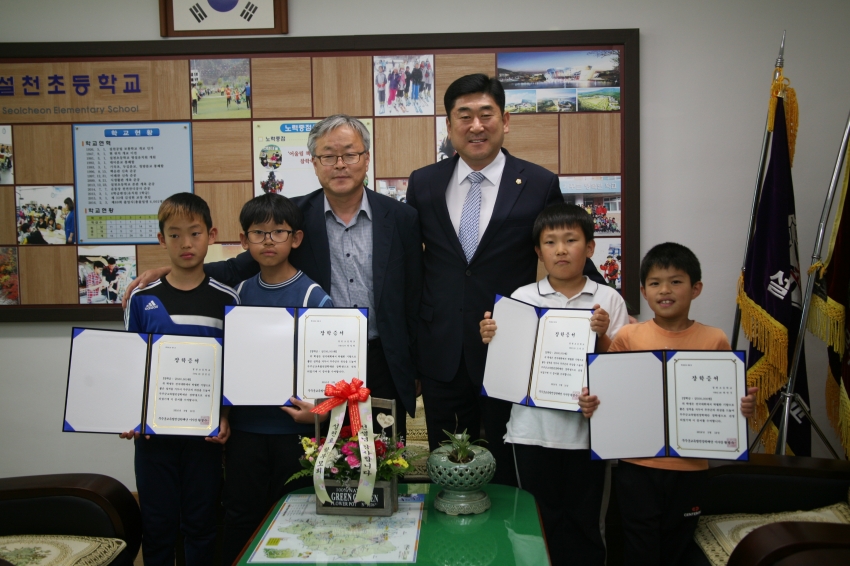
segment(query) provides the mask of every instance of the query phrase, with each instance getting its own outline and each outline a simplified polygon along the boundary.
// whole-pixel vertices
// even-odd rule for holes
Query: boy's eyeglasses
[[[274,243],[285,243],[293,232],[292,230],[277,229],[271,231],[251,230],[247,231],[246,236],[250,243],[259,244],[263,243],[268,235]]]
[[[323,166],[331,166],[336,165],[337,161],[341,158],[344,164],[352,165],[358,163],[363,154],[367,153],[367,151],[356,153],[348,153],[341,155],[327,155],[315,156],[315,159],[318,159]]]

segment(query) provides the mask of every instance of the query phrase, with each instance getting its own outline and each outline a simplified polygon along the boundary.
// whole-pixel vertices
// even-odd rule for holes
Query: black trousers
[[[283,496],[293,490],[312,485],[312,477],[303,478],[286,484],[290,476],[302,469],[299,460],[303,453],[298,434],[258,434],[233,429],[226,445],[224,494],[223,503],[225,511],[222,562],[226,565],[232,564],[272,506]]]
[[[373,397],[396,400],[396,421],[394,425],[397,437],[406,437],[406,409],[398,393],[394,382],[379,338],[368,341],[368,348],[367,365],[368,387]],[[391,414],[390,410],[373,409],[373,430],[376,434],[380,434],[381,428],[376,419],[379,413]],[[391,438],[391,430],[387,429],[387,436]]]
[[[473,439],[483,438],[488,441],[484,446],[491,451],[496,460],[496,472],[492,483],[517,486],[513,453],[503,440],[510,415],[512,403],[480,396],[481,386],[472,383],[463,356],[457,372],[450,382],[441,382],[422,376],[422,393],[425,406],[426,422],[430,449],[433,450],[448,438],[444,431],[460,433],[466,429]]]
[[[625,565],[672,565],[687,564],[685,557],[699,520],[705,471],[675,471],[651,468],[620,461],[614,472],[614,486],[617,491],[624,532]]]
[[[606,556],[605,546],[600,529],[600,521],[605,475],[605,462],[590,459],[590,450],[566,450],[519,444],[508,444],[515,452],[520,487],[534,495],[541,517],[552,564],[604,565]]]

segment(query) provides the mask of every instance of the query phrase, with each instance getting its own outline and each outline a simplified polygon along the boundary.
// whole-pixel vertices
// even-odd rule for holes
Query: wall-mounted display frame
[[[580,111],[577,90],[606,87],[592,84],[568,86],[577,91],[574,111],[558,96],[547,97],[542,111],[513,114],[503,147],[512,154],[545,167],[565,179],[618,178],[619,188],[618,232],[597,233],[598,265],[604,265],[609,254],[617,260],[616,286],[635,312],[640,303],[636,276],[640,258],[639,31],[635,29],[604,30],[291,38],[236,38],[182,42],[0,44],[17,58],[0,58],[0,102],[4,124],[11,128],[15,159],[15,185],[0,184],[0,245],[17,248],[18,304],[0,305],[0,321],[48,321],[121,320],[121,308],[113,303],[80,305],[79,256],[89,257],[76,245],[20,245],[16,235],[16,187],[73,185],[75,179],[73,125],[103,122],[148,124],[166,122],[191,122],[193,190],[210,203],[220,243],[238,243],[238,211],[258,188],[255,126],[262,122],[301,123],[344,112],[372,123],[370,189],[398,194],[410,172],[453,153],[446,141],[444,94],[451,81],[476,71],[498,76],[497,58],[503,53],[619,53],[619,109]],[[250,117],[227,119],[196,119],[192,114],[192,61],[250,59]],[[430,93],[434,113],[381,114],[376,99],[376,63],[403,55],[415,57],[426,53],[433,72]],[[167,256],[158,245],[137,245],[135,253],[137,272],[167,264]],[[39,77],[41,95],[24,94],[25,76],[31,85]],[[63,80],[62,93],[49,94],[48,82],[56,83]],[[585,204],[599,192],[592,186],[581,194]],[[74,86],[77,76],[88,78],[89,88]],[[318,188],[298,187],[298,195]],[[284,185],[283,195],[296,196]]]
[[[160,14],[160,33],[162,37],[180,37],[288,34],[288,0],[159,0]]]

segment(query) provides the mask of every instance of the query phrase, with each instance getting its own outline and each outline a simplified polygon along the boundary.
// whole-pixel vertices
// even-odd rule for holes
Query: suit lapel
[[[317,268],[314,279],[329,295],[331,287],[331,271],[330,254],[324,210],[324,195],[320,189],[308,202],[308,206],[304,208],[305,232],[304,242],[309,248],[308,252],[312,252],[313,256],[312,260]]]
[[[373,308],[377,306],[380,302],[385,277],[394,233],[394,214],[390,207],[386,206],[383,199],[379,199],[374,191],[366,189],[367,198],[372,211],[373,248],[372,253]]]
[[[524,189],[528,178],[522,174],[523,168],[519,161],[503,149],[506,155],[506,161],[502,176],[496,201],[491,218],[472,259],[473,262],[493,238],[509,215],[521,193]]]
[[[433,185],[434,189],[432,197],[438,222],[443,228],[445,232],[447,240],[454,249],[457,254],[466,262],[466,257],[457,234],[454,229],[448,209],[446,201],[446,192],[453,176],[460,156],[456,154],[451,160],[445,160],[439,163],[446,164],[438,171]]]

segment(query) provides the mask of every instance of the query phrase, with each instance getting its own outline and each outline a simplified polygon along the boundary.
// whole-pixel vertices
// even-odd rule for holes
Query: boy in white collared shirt
[[[590,460],[588,426],[581,413],[513,405],[504,442],[511,444],[514,451],[519,486],[534,495],[539,507],[552,564],[568,561],[580,564],[605,564],[605,547],[600,527],[605,471],[605,462]],[[615,289],[589,280],[583,273],[586,259],[592,256],[595,248],[593,220],[582,207],[569,204],[555,204],[544,209],[535,221],[533,232],[536,252],[550,275],[535,283],[518,288],[511,297],[538,307],[594,309],[590,328],[598,334],[596,352],[605,352],[617,331],[628,322],[627,305]],[[488,344],[496,332],[496,324],[488,311],[480,324],[481,339]]]

